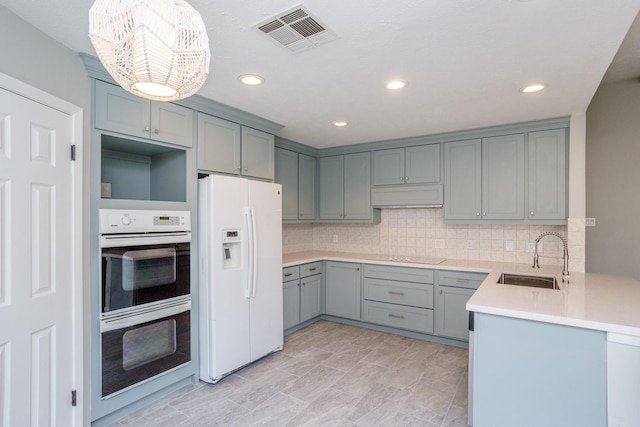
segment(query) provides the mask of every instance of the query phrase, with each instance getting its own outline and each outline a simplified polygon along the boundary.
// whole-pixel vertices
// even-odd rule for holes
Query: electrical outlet
[[[333,243],[338,243],[338,235],[333,235]]]
[[[436,239],[435,242],[435,248],[441,248],[439,249],[445,248],[445,241],[442,239]]]
[[[469,249],[473,249],[473,240],[467,240],[466,243],[466,248]]]
[[[595,227],[596,225],[596,218],[585,218],[585,226],[590,227]]]
[[[513,241],[505,241],[505,251],[510,252],[512,252],[514,249],[514,245]]]

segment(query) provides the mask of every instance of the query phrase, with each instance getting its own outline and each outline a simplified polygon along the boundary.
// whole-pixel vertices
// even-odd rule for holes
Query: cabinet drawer
[[[306,264],[300,266],[300,277],[306,277],[317,274],[321,274],[322,272],[322,261],[317,261],[319,262],[315,262]]]
[[[412,283],[366,278],[364,280],[364,298],[368,300],[391,303],[424,308],[433,308],[433,285],[427,284],[416,284]]]
[[[434,284],[434,271],[432,270],[418,268],[398,267],[368,264],[364,266],[364,277],[392,280],[417,283]]]
[[[417,308],[364,300],[364,321],[393,327],[403,329],[426,333],[433,333],[434,329],[433,320],[433,310],[421,308]]]
[[[296,280],[300,277],[299,270],[300,272],[299,266],[289,266],[291,267],[287,267],[283,268],[283,279],[282,277],[283,282],[287,282],[289,281]]]
[[[477,289],[487,276],[487,273],[475,273],[452,271],[439,271],[438,282],[441,285],[451,286],[464,288]]]

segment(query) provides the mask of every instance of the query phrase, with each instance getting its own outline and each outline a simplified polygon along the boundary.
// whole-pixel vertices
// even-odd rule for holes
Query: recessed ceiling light
[[[521,91],[524,93],[531,93],[538,92],[546,88],[546,86],[542,84],[533,84],[523,88]]]
[[[334,126],[339,127],[343,127],[347,125],[347,122],[345,121],[336,121],[335,123],[334,121]]]
[[[258,85],[263,84],[264,80],[261,76],[250,74],[245,74],[247,75],[243,75],[239,76],[239,80],[244,84],[249,85]]]
[[[404,88],[406,86],[406,82],[402,81],[390,81],[384,86],[388,89],[392,90],[396,90]]]

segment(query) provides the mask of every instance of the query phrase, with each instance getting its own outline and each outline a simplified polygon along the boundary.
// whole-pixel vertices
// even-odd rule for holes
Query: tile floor
[[[206,426],[412,426],[430,427],[443,426],[467,426],[467,350],[326,321],[319,321],[286,337],[283,351],[269,356],[213,385],[202,382],[184,387],[159,401],[116,422],[110,427],[133,426],[167,427]]]

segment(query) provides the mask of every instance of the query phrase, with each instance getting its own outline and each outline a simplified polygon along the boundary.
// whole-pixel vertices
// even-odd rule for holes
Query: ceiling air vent
[[[337,39],[337,35],[323,24],[304,7],[300,5],[295,7],[270,18],[258,24],[254,27],[272,39],[292,52],[297,53]]]

